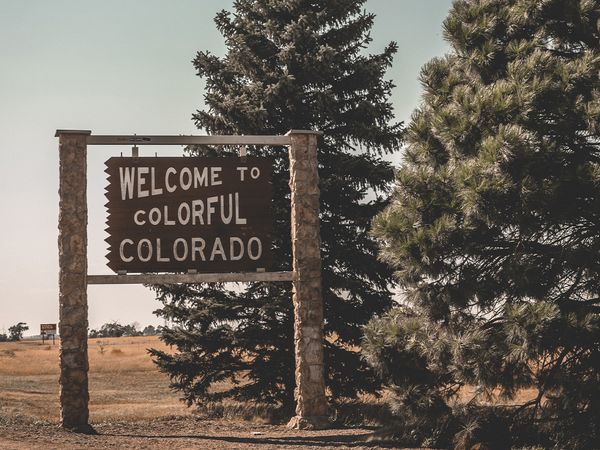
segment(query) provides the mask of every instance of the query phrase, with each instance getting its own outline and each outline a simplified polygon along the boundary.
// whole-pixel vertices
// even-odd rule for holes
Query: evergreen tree
[[[364,345],[366,357],[394,389],[393,407],[422,438],[456,433],[460,416],[466,421],[454,441],[467,448],[483,436],[525,438],[525,432],[539,432],[540,443],[566,448],[598,448],[600,415],[600,184],[600,0],[458,0],[444,23],[444,34],[452,49],[449,54],[425,64],[421,76],[424,91],[422,104],[414,113],[407,131],[407,146],[390,206],[376,219],[375,234],[383,241],[382,257],[397,270],[397,278],[406,292],[406,305],[369,324]],[[490,417],[473,412],[474,403],[497,391],[516,407],[495,410]],[[465,385],[477,386],[476,397],[465,411],[450,410],[448,401]],[[529,387],[537,393],[520,404],[516,392]]]
[[[376,313],[382,313],[392,305],[390,268],[377,260],[377,245],[368,232],[373,216],[383,208],[393,180],[393,169],[382,157],[399,149],[402,124],[394,122],[389,96],[394,84],[383,79],[397,46],[391,42],[381,54],[365,54],[374,17],[362,10],[365,0],[235,0],[233,12],[222,11],[214,19],[227,44],[227,52],[224,58],[200,51],[193,62],[199,76],[206,80],[205,109],[193,115],[197,127],[211,134],[284,134],[291,129],[310,129],[324,132],[318,143],[326,347],[325,356],[327,386],[332,396],[352,396],[361,391],[372,391],[378,386],[375,376],[356,350],[360,343],[361,327]],[[155,288],[162,307],[156,312],[173,325],[163,329],[162,340],[178,350],[173,354],[152,350],[157,365],[171,377],[172,387],[181,391],[187,403],[225,398],[252,399],[289,406],[293,404],[294,376],[293,319],[290,283],[254,283],[233,289],[223,285],[161,286]],[[275,157],[273,181],[274,270],[291,270],[291,260],[288,156],[284,148],[250,148],[249,155]],[[189,155],[236,155],[234,148],[227,151],[196,147],[188,149]],[[234,383],[232,389],[208,390],[225,379]]]

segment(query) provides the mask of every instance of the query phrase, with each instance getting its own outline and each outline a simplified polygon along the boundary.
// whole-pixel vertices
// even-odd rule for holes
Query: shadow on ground
[[[398,448],[395,443],[376,440],[369,440],[374,438],[373,433],[353,434],[349,435],[341,434],[331,434],[332,430],[328,430],[329,434],[320,434],[312,436],[264,436],[258,435],[254,437],[230,436],[204,434],[158,435],[138,433],[104,433],[100,432],[99,435],[144,440],[166,440],[173,441],[177,440],[196,441],[218,441],[235,444],[245,444],[254,447],[260,447],[261,445],[278,446],[298,446],[332,448],[342,447],[345,448],[351,447],[370,448]]]

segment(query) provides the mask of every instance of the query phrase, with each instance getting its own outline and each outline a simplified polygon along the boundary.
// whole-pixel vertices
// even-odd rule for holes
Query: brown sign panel
[[[53,335],[57,334],[57,325],[55,324],[40,324],[40,334],[50,335],[52,334]]]
[[[272,189],[271,185],[272,159],[257,158],[115,157],[106,162],[108,178],[107,198],[108,218],[108,267],[117,272],[185,272],[191,270],[202,272],[235,272],[267,268],[271,259],[271,207]]]

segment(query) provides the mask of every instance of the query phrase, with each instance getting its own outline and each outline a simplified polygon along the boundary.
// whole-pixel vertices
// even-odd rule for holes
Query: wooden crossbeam
[[[289,146],[291,142],[290,136],[252,135],[236,135],[188,136],[182,135],[178,136],[160,135],[89,135],[87,138],[87,145],[258,145],[281,146]]]
[[[189,284],[207,282],[250,282],[263,281],[267,282],[284,281],[293,281],[295,274],[291,271],[282,271],[278,272],[253,272],[231,273],[193,273],[171,274],[142,274],[120,275],[87,275],[87,284],[170,284],[187,283]]]

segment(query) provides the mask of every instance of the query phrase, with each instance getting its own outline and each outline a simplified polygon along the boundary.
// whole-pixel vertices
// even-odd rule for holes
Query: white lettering
[[[218,202],[218,196],[212,196],[207,198],[206,203],[207,208],[206,220],[206,224],[211,225],[211,219],[216,210],[213,204]]]
[[[252,179],[257,179],[260,175],[260,171],[258,167],[253,167],[250,171],[250,175]]]
[[[138,198],[148,197],[149,195],[149,191],[145,189],[142,189],[142,186],[146,184],[146,180],[144,176],[142,175],[145,175],[149,173],[149,168],[147,167],[138,167],[137,170],[137,190]]]
[[[183,261],[187,258],[188,254],[188,245],[186,240],[182,238],[177,238],[179,239],[176,239],[173,245],[173,253],[175,260],[179,261]],[[179,245],[182,244],[183,246],[183,253],[181,256],[178,252],[178,245]]]
[[[170,245],[160,238],[143,238],[138,240],[129,238],[123,239],[119,245],[119,257],[122,262],[127,263],[134,261],[164,263],[175,261],[179,262],[214,261],[238,261],[248,258],[253,261],[260,260],[263,255],[263,245],[259,237],[252,237],[247,240],[240,236],[234,236],[227,238],[217,237],[207,242],[203,237],[179,237]]]
[[[204,208],[204,204],[202,200],[193,200],[192,203],[192,225],[196,225],[196,219],[198,219],[198,223],[202,225],[204,225],[203,216]]]
[[[209,168],[205,167],[203,169],[201,173],[198,167],[194,167],[194,187],[196,188],[204,186],[208,186],[208,169]]]
[[[140,214],[141,215],[145,215],[145,211],[143,210],[139,210],[135,212],[134,217],[134,221],[136,225],[143,225],[147,222],[145,220],[139,219]]]
[[[186,203],[182,203],[179,205],[177,217],[178,217],[179,224],[183,225],[187,225],[189,223],[191,215],[190,206]],[[181,212],[185,212],[185,216],[181,214],[183,213]]]
[[[229,224],[231,221],[233,214],[233,209],[232,205],[233,201],[233,197],[232,194],[228,194],[229,204],[229,212],[227,216],[225,214],[225,202],[224,195],[220,195],[221,209],[221,213],[220,213],[223,224]]]
[[[151,209],[148,215],[148,218],[151,225],[158,225],[161,221],[161,212],[159,208],[156,207]]]
[[[253,237],[249,239],[248,244],[248,255],[251,260],[258,260],[262,255],[262,244],[259,238],[255,237]],[[252,253],[252,243],[255,242],[256,244],[256,253]]]
[[[168,226],[175,225],[175,221],[173,220],[169,220],[168,213],[168,207],[166,204],[164,207],[164,224]]]
[[[240,217],[239,202],[239,194],[237,191],[235,194],[235,224],[246,224],[247,222],[246,218],[244,218]]]
[[[132,256],[126,257],[124,253],[124,249],[126,243],[132,245],[133,243],[134,242],[130,239],[124,239],[123,241],[122,239],[119,249],[119,253],[120,257],[123,262],[130,262],[134,259]]]
[[[186,191],[189,190],[192,184],[192,174],[189,168],[186,167],[181,170],[179,179],[181,188]]]
[[[143,262],[147,262],[152,258],[153,250],[152,245],[149,239],[141,239],[138,243],[137,248],[137,252],[139,260]],[[147,255],[145,256],[142,255],[142,251],[146,246],[147,250]]]
[[[210,258],[210,261],[213,261],[216,255],[219,254],[224,262],[225,260],[226,262],[227,258],[220,238],[216,237],[214,242],[213,247]]]
[[[245,167],[239,167],[235,168],[241,173],[239,173],[240,177],[240,181],[244,181],[244,179],[245,171],[249,168]]]
[[[205,244],[206,244],[204,239],[200,238],[192,238],[192,261],[196,261],[196,254],[197,252],[200,256],[201,260],[204,261],[206,260],[204,253]]]
[[[120,167],[119,170],[120,175],[121,197],[122,200],[131,199],[133,198],[134,178],[135,170],[136,169],[127,167]]]
[[[219,178],[221,170],[223,169],[220,167],[211,167],[211,186],[221,185],[222,181],[217,179]]]
[[[174,192],[177,188],[177,186],[175,185],[171,185],[169,181],[169,175],[174,174],[176,174],[176,170],[172,167],[170,167],[166,170],[165,177],[165,184],[166,190],[170,193]]]
[[[163,189],[161,188],[156,188],[155,181],[156,181],[155,176],[155,169],[153,166],[151,169],[151,195],[159,195],[163,194]]]
[[[157,255],[157,262],[170,262],[170,258],[166,257],[163,258],[161,255],[161,250],[162,252],[161,245],[161,239],[157,239],[156,241]]]
[[[242,240],[238,237],[231,237],[230,240],[230,244],[229,248],[230,252],[230,260],[233,261],[241,260],[243,258],[244,252],[244,244]],[[234,246],[237,242],[239,250],[237,254],[236,254]]]

